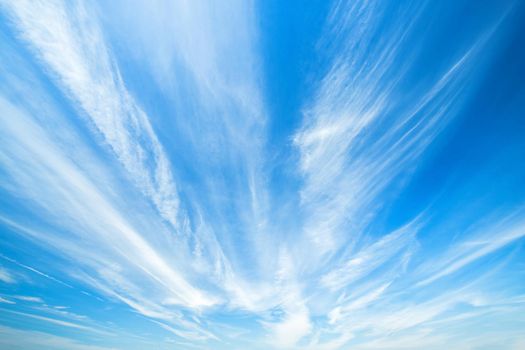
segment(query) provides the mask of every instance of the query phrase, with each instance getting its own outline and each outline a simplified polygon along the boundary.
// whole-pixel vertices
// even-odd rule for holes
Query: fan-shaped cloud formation
[[[28,349],[361,349],[456,348],[494,347],[517,350],[524,342],[523,237],[525,233],[524,140],[523,50],[517,42],[523,30],[524,5],[491,1],[475,7],[467,1],[430,3],[415,1],[333,1],[321,4],[227,1],[223,3],[171,1],[22,1],[1,1],[0,50],[0,224],[2,235],[0,262],[0,346]]]

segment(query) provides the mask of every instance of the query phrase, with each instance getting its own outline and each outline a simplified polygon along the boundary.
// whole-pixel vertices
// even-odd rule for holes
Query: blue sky
[[[519,1],[273,1],[1,1],[0,11],[0,349],[122,349],[525,349],[525,82],[525,5]]]

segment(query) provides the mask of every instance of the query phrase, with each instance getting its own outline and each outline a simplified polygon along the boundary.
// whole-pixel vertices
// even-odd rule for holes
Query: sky
[[[519,0],[444,1],[322,0],[128,1],[0,0],[0,348],[13,350],[204,349],[418,349],[525,350],[525,5]]]

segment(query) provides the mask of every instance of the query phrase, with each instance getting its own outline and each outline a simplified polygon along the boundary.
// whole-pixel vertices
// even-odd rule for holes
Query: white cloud
[[[75,340],[42,332],[15,329],[10,327],[0,326],[0,344],[10,348],[38,348],[44,350],[53,350],[57,349],[70,350],[112,350],[113,348],[90,345],[83,344]]]
[[[0,267],[0,281],[4,282],[5,283],[12,284],[16,282],[14,278],[8,270],[4,268]]]
[[[44,303],[44,302],[40,297],[28,296],[20,295],[11,296],[18,300],[34,303]]]
[[[76,266],[68,266],[69,274],[110,297],[123,302],[145,315],[173,321],[174,306],[190,307],[198,310],[218,303],[222,295],[215,297],[196,288],[182,276],[181,270],[188,269],[187,275],[192,275],[191,265],[195,261],[188,261],[185,237],[174,245],[172,232],[166,231],[155,217],[147,218],[161,229],[154,234],[165,235],[165,240],[152,246],[149,240],[153,234],[133,227],[136,218],[129,220],[116,204],[114,184],[104,174],[107,170],[73,135],[61,135],[69,122],[52,113],[61,114],[60,108],[47,107],[51,99],[35,85],[31,92],[42,104],[37,110],[52,111],[46,121],[14,105],[13,101],[2,100],[3,116],[20,116],[19,122],[9,126],[10,135],[0,159],[9,172],[11,184],[19,186],[17,190],[46,212],[53,223],[71,232],[70,237],[21,225],[7,217],[1,219],[17,231],[43,244],[69,259],[74,259],[82,269],[87,268],[88,276],[78,273]],[[18,33],[65,94],[73,101],[76,109],[89,120],[123,165],[132,181],[153,201],[162,217],[183,231],[189,229],[188,218],[181,213],[170,164],[150,124],[148,117],[123,84],[118,68],[109,51],[95,17],[80,3],[71,4],[55,1],[50,3],[26,2],[4,4]],[[214,283],[227,292],[232,306],[250,308],[259,293],[247,292],[222,250],[213,234],[197,231],[192,238],[212,255],[205,258],[217,268]],[[234,109],[239,108],[250,115],[249,125],[259,125],[260,111],[258,97],[249,102],[254,85],[244,90],[217,79],[209,88],[223,96],[232,95]],[[240,195],[249,198],[250,206],[246,222],[263,210],[259,190],[258,165],[253,165],[251,151],[244,156],[243,171],[250,175],[245,188],[240,185]],[[248,135],[236,139],[231,149],[236,152],[245,149],[242,143],[253,143],[252,131],[257,129],[250,126]],[[246,125],[235,125],[227,109],[221,112],[230,117],[225,128],[229,135],[239,135],[236,130],[246,130]],[[60,125],[60,133],[47,127],[49,119]],[[18,92],[29,88],[22,82],[16,81]],[[74,242],[75,238],[82,238],[83,246]],[[253,246],[261,249],[255,237]],[[24,145],[19,153],[15,145]],[[237,66],[230,72],[237,72]],[[193,274],[194,279],[202,278]]]
[[[6,299],[2,297],[0,297],[0,303],[11,304],[15,304],[17,303],[8,299]]]
[[[425,150],[440,134],[443,129],[458,115],[463,103],[471,92],[468,82],[481,50],[493,33],[494,27],[485,32],[442,70],[424,88],[406,89],[403,84],[414,62],[405,45],[413,30],[414,22],[417,18],[418,6],[400,7],[401,14],[388,21],[379,2],[360,2],[335,6],[325,34],[331,44],[320,42],[330,61],[329,69],[321,76],[311,99],[303,108],[303,123],[292,139],[299,154],[298,169],[304,181],[300,194],[305,218],[304,230],[312,246],[303,248],[315,252],[309,259],[313,265],[336,253],[341,246],[350,248],[359,242],[366,227],[374,218],[379,209],[385,208],[393,197],[415,170]],[[384,26],[388,27],[388,36],[376,35],[386,30]],[[333,42],[339,43],[334,49]]]
[[[293,258],[285,247],[281,247],[279,251],[279,268],[276,272],[276,282],[278,294],[275,297],[276,306],[280,312],[276,320],[263,322],[262,324],[271,331],[269,343],[276,347],[289,349],[295,347],[297,342],[309,334],[313,328],[308,307],[302,292],[302,287],[297,279],[297,271],[295,271],[295,265]]]
[[[455,242],[453,246],[440,257],[433,258],[431,263],[421,267],[422,272],[428,276],[417,283],[417,286],[425,286],[454,273],[479,259],[496,251],[525,236],[525,224],[521,218],[520,211],[489,225],[477,229],[475,233],[470,233],[470,237],[461,242]]]
[[[171,296],[178,304],[196,308],[205,307],[213,304],[215,300],[189,284],[167,261],[164,255],[149,244],[127,221],[105,196],[50,140],[44,131],[28,118],[26,114],[12,106],[5,99],[0,99],[0,107],[5,115],[9,116],[9,121],[0,118],[4,134],[9,133],[0,155],[0,161],[9,171],[18,187],[19,193],[29,197],[50,214],[49,218],[56,218],[73,234],[63,237],[60,233],[42,232],[16,224],[13,228],[34,239],[56,249],[69,259],[73,259],[78,264],[89,269],[91,275],[97,279],[98,289],[112,296],[128,294],[120,299],[141,312],[140,304],[149,304],[148,299],[160,300],[164,299],[158,295]],[[80,275],[74,276],[76,268],[72,267],[72,271],[66,271],[85,283],[89,280]],[[77,237],[81,237],[86,245],[79,245],[74,242]],[[149,280],[146,285],[140,283],[145,280]],[[156,305],[161,311],[165,308]],[[93,245],[99,249],[91,249]],[[28,174],[27,169],[33,169]]]
[[[119,72],[107,48],[97,23],[81,3],[66,4],[61,1],[41,2],[18,1],[4,4],[12,13],[12,18],[21,35],[25,39],[57,81],[66,94],[78,104],[78,108],[83,111],[99,132],[138,186],[153,202],[162,216],[177,228],[179,201],[169,162],[154,132],[147,116],[126,89]]]
[[[80,324],[62,320],[48,317],[39,315],[22,312],[10,310],[5,310],[4,308],[3,312],[5,312],[25,318],[28,318],[64,327],[78,329],[78,330],[87,331],[91,333],[99,334],[104,335],[111,335],[108,332],[98,329]]]
[[[403,259],[398,256],[405,252],[411,253],[415,243],[415,233],[416,229],[413,224],[409,224],[383,237],[369,246],[363,248],[352,254],[350,259],[339,266],[333,268],[326,275],[322,276],[321,281],[323,285],[333,290],[338,290],[368,275],[375,270],[381,267],[392,259],[397,258],[398,262],[402,264],[404,263]]]

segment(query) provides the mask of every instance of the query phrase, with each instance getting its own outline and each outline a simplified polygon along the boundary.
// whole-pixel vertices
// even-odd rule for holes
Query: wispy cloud
[[[520,329],[523,307],[523,289],[513,281],[521,274],[521,245],[525,232],[520,190],[507,194],[517,182],[494,181],[494,175],[474,162],[484,162],[485,154],[465,165],[436,159],[442,145],[453,139],[450,147],[474,149],[490,123],[478,128],[472,118],[487,95],[478,91],[500,78],[486,76],[495,55],[503,49],[497,39],[510,35],[509,6],[488,7],[450,44],[451,30],[439,27],[444,18],[455,23],[463,7],[425,2],[335,1],[325,4],[327,12],[309,7],[280,23],[273,16],[274,4],[235,0],[222,3],[174,1],[129,2],[0,1],[0,173],[1,286],[2,321],[0,346],[51,349],[109,349],[113,346],[129,348],[300,349],[351,349],[441,348],[451,343],[463,347],[492,344],[488,336],[473,337],[484,328],[499,339],[508,336],[510,349],[521,344]],[[281,26],[294,30],[312,12],[322,29],[313,24],[296,39],[265,37]],[[297,66],[303,80],[284,69],[282,78],[273,76],[282,56]],[[491,180],[485,182],[469,177],[475,170]],[[440,184],[448,179],[456,192],[447,192]],[[498,197],[484,191],[490,181]],[[518,164],[517,152],[504,156]],[[276,137],[287,145],[270,144]],[[493,134],[512,133],[502,127]],[[10,328],[25,323],[24,329]]]
[[[26,318],[28,318],[45,322],[64,327],[72,328],[80,330],[87,331],[94,333],[98,333],[104,335],[108,335],[108,333],[91,327],[71,322],[44,316],[33,314],[4,309],[1,311]]]
[[[34,303],[44,303],[44,301],[39,297],[31,296],[17,295],[12,296],[12,297],[18,300]]]
[[[3,283],[8,283],[10,284],[15,283],[15,280],[13,276],[11,275],[7,269],[0,267],[0,281],[5,282]]]
[[[384,13],[374,11],[377,5],[364,6],[350,5],[344,16],[356,17],[355,21],[363,21],[365,26],[334,29],[346,42],[333,59],[331,67],[321,81],[312,103],[306,106],[303,126],[293,138],[300,155],[299,167],[305,181],[301,194],[304,210],[310,213],[305,225],[306,233],[321,252],[333,251],[341,242],[358,240],[363,227],[373,218],[374,212],[384,206],[376,200],[403,177],[409,176],[424,151],[460,108],[458,98],[466,93],[466,77],[470,69],[469,65],[475,52],[484,41],[477,42],[447,68],[435,82],[425,90],[404,92],[411,95],[412,103],[403,105],[398,97],[405,76],[410,67],[410,55],[405,52],[405,42],[411,33],[412,23],[406,19],[418,13],[413,9],[409,9],[393,23],[385,23]],[[362,46],[363,38],[375,35],[384,26],[394,26],[386,42],[365,41],[368,47]],[[347,226],[353,231],[350,235],[345,233]],[[402,64],[400,58],[409,55]]]
[[[388,263],[390,266],[398,268],[406,265],[406,261],[416,246],[414,225],[407,225],[383,237],[369,246],[361,249],[351,256],[351,258],[340,266],[333,269],[322,277],[321,281],[324,286],[336,290],[346,286],[368,275],[378,268],[383,266]],[[397,260],[397,263],[391,262],[391,258]]]
[[[54,277],[44,273],[30,266],[28,266],[10,258],[2,255],[0,253],[0,257],[1,257],[7,261],[32,272],[38,275],[65,286],[71,288],[71,286],[63,281],[59,280]],[[0,217],[0,220],[19,229],[24,229],[13,222],[3,217]]]
[[[403,309],[395,310],[394,305],[402,305],[400,287],[414,278],[408,270],[414,258],[420,262],[418,234],[427,230],[428,213],[424,212],[411,223],[385,235],[372,234],[370,227],[380,210],[385,208],[416,168],[425,151],[439,136],[441,132],[458,114],[472,90],[469,85],[476,69],[481,69],[480,56],[500,22],[499,18],[481,34],[424,88],[407,89],[405,80],[416,63],[416,55],[408,49],[406,43],[413,37],[418,15],[425,8],[415,3],[392,8],[400,12],[394,17],[385,14],[389,7],[376,2],[340,3],[334,6],[326,28],[326,40],[320,43],[330,63],[326,72],[321,78],[310,102],[305,105],[303,124],[293,138],[299,154],[299,172],[304,181],[301,191],[301,204],[305,217],[303,234],[311,243],[301,241],[303,254],[298,254],[300,264],[312,275],[323,271],[319,279],[322,286],[337,294],[331,297],[317,297],[310,299],[309,308],[317,308],[331,300],[333,308],[328,311],[328,334],[338,334],[335,340],[322,340],[323,331],[311,339],[314,347],[338,348],[352,341],[354,332],[366,330],[375,334],[398,332],[420,326],[453,309],[466,300],[464,296],[451,291],[443,297],[417,302]],[[423,287],[522,237],[520,224],[497,231],[497,239],[482,239],[494,235],[487,226],[472,236],[482,240],[479,245],[456,242],[442,260],[429,259],[420,268],[431,276],[413,283],[411,287]],[[389,310],[388,314],[377,314],[375,304]],[[400,339],[400,344],[413,342]],[[408,104],[402,94],[411,99]],[[377,35],[386,31],[388,36]],[[329,265],[326,270],[318,266]]]
[[[170,295],[179,303],[196,307],[213,303],[210,299],[204,299],[204,294],[188,284],[179,273],[167,264],[166,260],[137,233],[89,179],[50,142],[44,131],[28,119],[26,115],[3,100],[1,109],[11,116],[17,116],[17,123],[9,123],[4,130],[10,133],[9,138],[18,149],[21,145],[25,151],[14,153],[8,142],[4,143],[5,147],[2,153],[2,161],[9,164],[8,168],[20,186],[31,199],[36,201],[51,213],[60,208],[60,218],[69,218],[76,226],[69,226],[77,236],[92,243],[88,246],[76,246],[70,238],[30,229],[23,229],[22,233],[59,249],[70,258],[90,268],[102,290],[118,296],[118,289],[127,294],[132,293],[134,301],[130,298],[120,300],[129,302],[130,306],[138,305],[143,298],[141,288],[133,282],[139,276],[153,282],[165,296]],[[29,177],[23,170],[26,166],[34,169],[39,184],[47,183],[46,189],[35,185],[35,176]],[[105,248],[97,250],[90,249],[91,244]],[[130,273],[134,276],[133,281],[124,276]],[[54,196],[49,196],[49,190],[54,191]],[[107,230],[111,231],[111,237],[106,235]],[[32,155],[24,159],[20,158],[28,154]],[[38,159],[45,160],[45,165]]]
[[[27,348],[36,347],[42,349],[87,350],[110,350],[110,347],[103,347],[83,344],[75,340],[42,332],[34,331],[21,330],[9,327],[1,326],[0,329],[0,344],[11,347],[18,346],[22,346]]]
[[[457,242],[439,258],[432,259],[431,266],[424,266],[420,269],[430,276],[417,283],[417,286],[424,286],[445,277],[486,256],[525,236],[525,226],[522,211],[518,212],[510,215],[493,223],[487,227],[483,226],[474,232],[470,233],[469,237],[461,242]]]
[[[11,304],[15,304],[17,303],[13,301],[2,297],[0,297],[0,303]]]
[[[279,255],[279,269],[276,275],[276,282],[278,290],[278,303],[276,307],[277,314],[270,318],[274,318],[273,322],[262,322],[271,332],[269,343],[280,348],[290,348],[294,347],[296,343],[311,332],[313,327],[309,310],[302,290],[300,281],[296,278],[295,264],[292,257],[286,248],[281,248]]]
[[[54,143],[51,133],[6,100],[1,106],[6,115],[20,115],[20,124],[10,125],[12,147],[4,153],[4,164],[22,191],[50,213],[61,212],[61,218],[55,217],[58,222],[67,217],[69,222],[62,227],[89,241],[89,246],[76,246],[73,241],[59,234],[51,234],[16,224],[8,219],[4,220],[17,231],[62,251],[69,260],[73,258],[89,269],[89,274],[71,269],[70,274],[110,297],[125,303],[147,316],[173,320],[175,313],[169,310],[174,305],[193,307],[210,306],[218,301],[189,284],[171,264],[165,255],[172,246],[170,233],[159,225],[167,240],[162,253],[151,246],[141,232],[137,232],[113,203],[113,194],[106,191],[111,185],[103,178],[92,179],[78,163],[100,166],[87,152],[73,162],[68,158],[72,155],[60,150],[64,145]],[[36,3],[5,4],[20,37],[24,39],[64,92],[74,103],[80,114],[88,118],[123,165],[131,179],[153,201],[162,217],[186,234],[189,228],[187,218],[178,211],[179,204],[170,165],[144,111],[138,105],[125,87],[115,62],[108,50],[98,25],[89,15],[89,10],[80,3],[70,4],[55,2],[50,4]],[[232,304],[247,307],[254,302],[236,296],[241,292],[236,276],[212,233],[203,235],[202,230],[196,230],[190,240],[196,241],[195,248],[211,253],[211,262],[217,269],[217,283],[227,292],[232,293]],[[252,204],[258,207],[252,200],[257,186],[252,177],[246,189]],[[29,167],[40,174],[37,178],[29,178],[25,172]],[[184,245],[177,250],[182,255],[189,253],[184,246],[185,237],[179,236],[179,241]],[[139,285],[143,280],[154,281],[154,289],[148,282],[148,291]],[[15,153],[17,143],[24,146],[25,152]],[[47,189],[32,187],[37,183],[47,183]],[[35,143],[28,139],[26,131],[34,136]],[[254,176],[256,169],[248,169],[249,176]],[[53,22],[54,28],[48,27],[47,22]],[[92,246],[99,246],[101,250],[92,250]],[[147,299],[155,299],[161,302],[152,302]],[[176,217],[182,218],[180,226]],[[150,293],[162,293],[154,297]],[[46,160],[45,164],[37,159]]]
[[[126,89],[114,60],[108,51],[101,32],[96,23],[81,2],[67,4],[60,1],[54,1],[49,3],[23,1],[6,3],[4,6],[10,11],[13,20],[21,36],[25,39],[70,98],[76,101],[78,107],[90,120],[140,189],[151,199],[163,217],[176,227],[179,203],[175,184],[171,171],[171,166],[152,128],[147,116]]]

